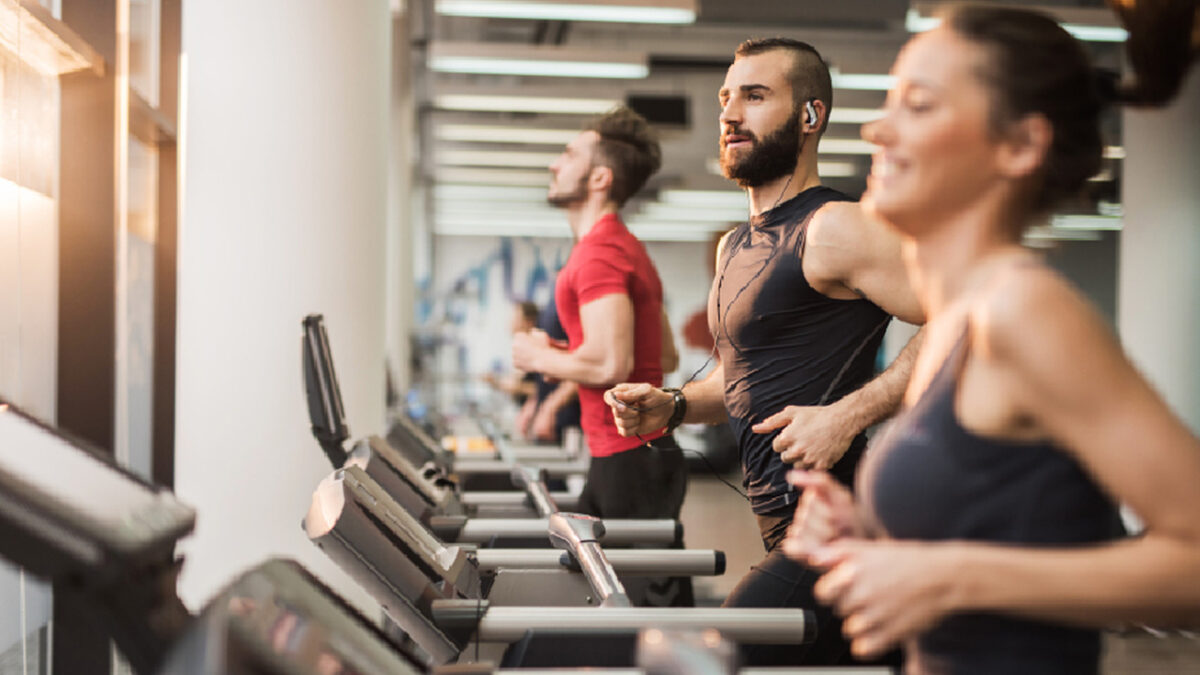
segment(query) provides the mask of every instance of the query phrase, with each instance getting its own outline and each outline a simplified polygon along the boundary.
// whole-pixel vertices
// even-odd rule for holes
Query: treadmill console
[[[195,517],[194,510],[175,499],[174,495],[115,465],[109,458],[85,443],[47,426],[0,399],[0,554],[36,575],[51,579],[72,575],[95,579],[169,557],[176,541],[193,529]]]

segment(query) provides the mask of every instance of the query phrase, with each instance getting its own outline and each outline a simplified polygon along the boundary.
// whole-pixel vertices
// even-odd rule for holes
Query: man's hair
[[[599,135],[594,162],[612,169],[612,184],[609,196],[618,206],[622,205],[645,185],[647,181],[661,166],[661,149],[658,141],[645,118],[627,107],[620,106],[592,120],[584,126],[584,131],[594,131]]]
[[[821,100],[825,104],[826,112],[818,133],[823,134],[829,123],[829,115],[832,109],[832,83],[828,65],[817,50],[811,45],[803,41],[782,37],[752,38],[741,43],[735,51],[735,59],[748,56],[752,56],[776,50],[786,50],[792,53],[792,65],[787,74],[792,89],[794,109],[794,114],[800,115],[805,102],[811,99]]]

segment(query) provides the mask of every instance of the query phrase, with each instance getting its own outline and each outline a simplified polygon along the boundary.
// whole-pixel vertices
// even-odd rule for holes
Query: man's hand
[[[545,405],[541,405],[534,416],[531,424],[529,434],[533,439],[538,440],[551,441],[555,440],[555,433],[556,411],[551,406]]]
[[[541,330],[535,329],[522,333],[515,333],[512,337],[512,358],[514,367],[525,372],[539,372],[536,363],[538,355],[548,349],[553,349],[548,334]]]
[[[674,396],[670,393],[646,383],[622,383],[606,391],[603,398],[612,408],[615,424],[620,435],[626,437],[653,432],[665,427],[674,409]]]
[[[535,395],[528,398],[522,406],[514,422],[515,429],[518,435],[524,438],[529,438],[531,434],[530,426],[533,419],[539,408],[538,402]]]
[[[787,477],[790,484],[803,490],[792,523],[782,544],[782,549],[787,556],[803,563],[811,565],[810,557],[829,544],[845,538],[865,538],[866,530],[859,519],[854,500],[849,490],[826,472],[790,471]]]
[[[753,433],[764,434],[783,428],[773,441],[773,447],[784,463],[795,465],[799,468],[814,470],[828,470],[843,456],[858,431],[845,423],[834,403],[827,406],[789,406],[752,427]]]

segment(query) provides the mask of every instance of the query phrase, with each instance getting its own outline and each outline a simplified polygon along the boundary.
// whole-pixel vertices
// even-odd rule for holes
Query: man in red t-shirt
[[[662,285],[654,265],[641,242],[628,231],[617,211],[661,165],[661,149],[642,116],[621,107],[594,120],[569,144],[550,168],[552,178],[547,200],[566,211],[576,244],[556,283],[556,304],[570,346],[563,350],[538,331],[514,336],[513,363],[516,368],[578,383],[582,428],[592,457],[578,510],[603,518],[678,518],[686,487],[686,471],[681,451],[672,436],[659,431],[628,439],[619,435],[603,395],[606,388],[625,380],[662,385],[664,353],[676,354],[662,307]]]

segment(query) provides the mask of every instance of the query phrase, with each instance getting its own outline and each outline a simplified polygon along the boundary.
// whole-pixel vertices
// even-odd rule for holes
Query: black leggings
[[[741,650],[743,666],[821,665],[826,666],[854,663],[849,654],[849,646],[842,636],[840,619],[827,607],[818,603],[812,595],[812,589],[820,573],[786,557],[780,548],[775,548],[759,563],[750,570],[726,598],[723,607],[802,608],[810,610],[816,615],[816,640],[806,645],[742,645]]]
[[[841,619],[828,607],[816,601],[812,589],[822,573],[786,557],[779,546],[794,516],[794,505],[769,514],[757,516],[767,556],[745,576],[727,597],[724,607],[801,608],[812,611],[816,620],[816,639],[807,645],[744,645],[740,648],[743,666],[831,666],[864,663],[854,659],[850,653],[850,646],[841,633]],[[898,667],[902,661],[902,654],[897,649],[870,664]]]

